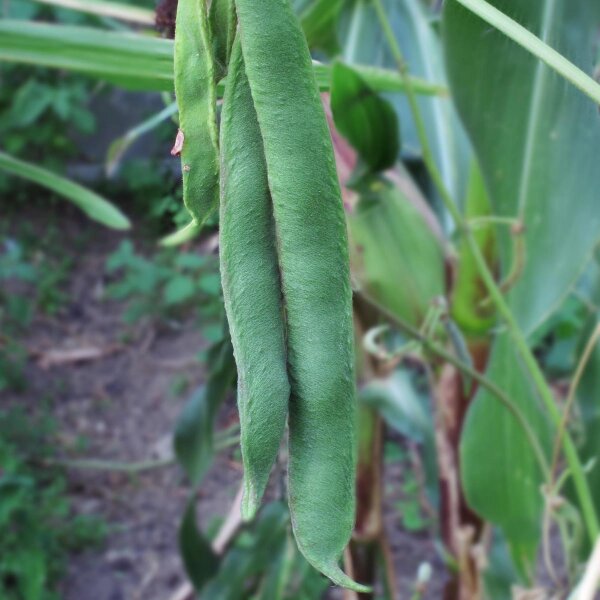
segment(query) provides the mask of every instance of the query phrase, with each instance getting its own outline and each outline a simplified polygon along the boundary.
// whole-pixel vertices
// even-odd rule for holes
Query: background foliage
[[[377,428],[386,422],[386,462],[402,467],[403,495],[394,507],[407,529],[423,530],[442,543],[441,559],[464,586],[463,557],[448,526],[448,510],[457,510],[458,527],[473,527],[472,545],[484,544],[483,519],[493,530],[484,579],[486,597],[506,599],[510,585],[541,586],[565,596],[581,577],[592,544],[589,513],[600,514],[598,468],[598,345],[591,345],[587,365],[580,361],[598,321],[598,173],[596,156],[600,133],[597,105],[544,64],[454,0],[444,5],[418,0],[297,0],[294,4],[315,57],[334,66],[315,68],[320,86],[330,90],[334,138],[350,236],[353,279],[361,303],[354,317],[363,329],[359,343],[362,459],[372,474],[383,462],[384,452],[377,448]],[[125,237],[107,258],[105,300],[124,302],[124,328],[146,323],[174,332],[192,322],[209,342],[206,382],[191,395],[175,431],[175,452],[190,482],[190,495],[180,529],[180,549],[192,582],[208,597],[315,598],[326,585],[296,551],[284,505],[276,498],[219,553],[209,546],[218,533],[197,525],[193,499],[215,456],[235,443],[236,430],[222,432],[217,423],[235,379],[231,350],[222,322],[218,266],[211,246],[217,224],[213,220],[198,239],[183,249],[158,249],[157,240],[187,223],[175,163],[166,156],[175,127],[170,42],[154,37],[147,25],[129,25],[118,19],[23,0],[6,3],[0,24],[0,151],[82,182],[115,203],[120,212],[108,216],[109,225],[126,213],[136,225],[136,238]],[[60,468],[42,466],[57,455],[51,418],[42,410],[27,416],[7,405],[0,414],[0,580],[7,598],[52,599],[68,553],[101,541],[107,528],[100,520],[71,518],[67,479]],[[61,252],[61,215],[70,210],[57,195],[0,171],[3,216],[0,258],[0,393],[27,390],[29,360],[26,337],[42,316],[62,315],[73,257]],[[591,75],[600,64],[600,7],[594,2],[494,0],[494,5]],[[490,386],[478,385],[463,372],[455,396],[444,395],[445,361],[431,347],[444,350],[459,367],[474,368],[509,399],[526,420],[554,473],[549,477],[520,425]],[[570,396],[577,402],[568,415],[566,434],[585,469],[593,507],[582,507],[580,490],[572,485],[573,463],[556,458],[558,424]],[[468,238],[446,203],[449,195],[508,302],[514,328],[493,303]],[[116,98],[137,107],[107,140],[105,109]],[[59,216],[41,238],[18,217],[32,207]],[[547,518],[553,520],[561,565],[558,577],[542,560],[549,541],[542,531]],[[543,370],[544,386],[553,393],[551,411],[514,334],[515,327]],[[460,479],[458,511],[437,483],[446,476],[446,458]],[[415,77],[416,114],[398,67]],[[370,552],[386,537],[379,529],[353,557]],[[381,598],[395,596],[385,576]],[[94,219],[99,200],[94,195],[87,209]],[[560,507],[547,517],[552,497],[560,498]],[[548,572],[541,582],[533,575],[540,564]],[[121,33],[133,30],[136,36],[124,45]],[[384,34],[380,8],[395,43]],[[386,573],[385,561],[376,553],[379,573]],[[24,51],[33,53],[34,65],[25,65]],[[150,90],[142,97],[120,88]],[[362,508],[382,514],[376,501]],[[153,10],[152,1],[128,3]],[[464,516],[462,502],[478,515]],[[445,413],[460,423],[453,431]]]

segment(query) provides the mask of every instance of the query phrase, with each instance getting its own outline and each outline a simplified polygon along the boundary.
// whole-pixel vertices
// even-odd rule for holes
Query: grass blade
[[[127,217],[115,206],[100,196],[88,189],[42,168],[14,158],[0,151],[0,169],[38,184],[51,190],[70,201],[77,206],[92,219],[110,228],[124,230],[130,228],[130,223]]]
[[[173,41],[145,35],[102,30],[97,28],[13,20],[0,20],[0,60],[68,70],[86,74],[133,90],[173,91]],[[403,92],[406,88],[403,79],[394,70],[355,65],[356,72],[375,90],[381,92]],[[446,87],[414,77],[412,83],[415,93],[427,95],[447,95]],[[315,62],[312,67],[321,92],[330,90],[331,66]],[[224,86],[222,81],[217,91],[222,95]],[[74,2],[77,0],[57,0]]]
[[[12,20],[0,20],[0,60],[68,70],[85,74],[114,83],[128,89],[143,90],[171,91],[173,87],[173,41],[138,34],[102,30],[97,28]]]
[[[155,11],[119,3],[100,0],[36,0],[37,2],[54,6],[65,8],[96,15],[114,18],[138,24],[154,26],[155,22]]]
[[[116,172],[123,157],[132,144],[138,140],[138,138],[146,134],[177,113],[177,104],[173,102],[160,111],[131,129],[124,135],[118,138],[112,142],[108,150],[106,159],[105,170],[108,177],[112,177]]]

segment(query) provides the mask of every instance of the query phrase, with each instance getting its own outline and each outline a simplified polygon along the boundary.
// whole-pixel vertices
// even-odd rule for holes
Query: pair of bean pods
[[[175,85],[179,105],[184,199],[197,227],[203,223],[214,208],[220,204],[220,257],[223,293],[238,372],[238,397],[244,477],[243,517],[250,520],[259,506],[288,423],[289,433],[288,501],[296,543],[308,561],[335,583],[360,591],[366,590],[342,572],[338,562],[352,532],[355,508],[355,391],[351,293],[346,226],[330,136],[313,73],[311,58],[304,36],[288,0],[213,0],[209,10],[203,0],[179,0],[175,44]],[[216,117],[216,81],[227,72],[219,136]]]

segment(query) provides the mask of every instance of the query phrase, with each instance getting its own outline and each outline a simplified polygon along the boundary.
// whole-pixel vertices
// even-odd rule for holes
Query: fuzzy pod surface
[[[236,39],[230,63],[221,121],[221,193],[220,216],[220,259],[223,294],[238,372],[238,402],[241,432],[241,447],[244,466],[244,492],[242,510],[244,518],[250,519],[258,508],[283,436],[287,417],[290,388],[287,375],[283,307],[272,209],[261,137],[244,68],[240,45]]]
[[[289,504],[294,532],[299,548],[310,563],[336,583],[360,591],[368,589],[353,582],[339,567],[339,559],[351,536],[355,514],[355,387],[351,296],[346,226],[330,136],[313,73],[310,54],[303,34],[288,0],[236,0],[236,5],[243,58],[261,134],[275,221],[278,254],[286,315],[288,368],[291,390],[289,422]]]
[[[209,21],[212,37],[213,54],[215,63],[215,79],[217,83],[226,73],[230,58],[233,42],[235,38],[237,22],[235,12],[235,7],[234,0],[211,0],[209,11]]]
[[[174,153],[179,151],[181,155],[184,203],[193,218],[196,227],[201,226],[217,206],[219,195],[219,164],[218,133],[216,121],[216,97],[215,68],[206,0],[179,0],[177,9],[174,54],[175,91],[179,112],[179,132]]]

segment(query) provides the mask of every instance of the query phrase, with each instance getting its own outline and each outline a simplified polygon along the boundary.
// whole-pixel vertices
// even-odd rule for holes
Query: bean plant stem
[[[427,134],[424,121],[418,103],[416,95],[408,69],[408,65],[405,61],[392,29],[390,25],[381,0],[373,0],[373,4],[399,73],[405,84],[405,90],[421,146],[424,162],[445,206],[457,225],[462,222],[462,217],[443,181],[441,174],[437,168],[427,138]]]
[[[504,319],[519,353],[555,426],[560,428],[562,419],[551,390],[544,375],[530,349],[525,338],[501,292],[497,286],[480,249],[470,231],[466,231],[466,236],[471,252],[476,262],[480,274],[498,311]],[[573,440],[569,433],[565,430],[562,441],[563,449],[575,486],[588,535],[592,544],[600,534],[600,527],[587,480]]]
[[[576,396],[576,392],[590,358],[600,337],[600,324],[598,324],[594,330],[587,343],[577,366],[572,380],[569,389],[562,416],[561,423],[556,436],[551,466],[551,473],[553,478],[556,471],[562,438],[569,422],[570,413]]]
[[[498,399],[513,416],[521,427],[536,458],[540,469],[547,480],[550,474],[550,468],[544,453],[534,432],[521,411],[495,383],[474,368],[462,361],[450,352],[421,333],[418,329],[394,314],[362,291],[360,296],[386,319],[405,333],[419,342],[425,350],[451,364],[465,375],[476,381]]]
[[[475,239],[470,228],[458,208],[446,186],[433,158],[424,123],[408,73],[408,69],[397,41],[389,23],[381,0],[372,0],[385,37],[393,54],[399,72],[406,84],[406,92],[422,150],[424,162],[446,208],[453,219],[458,230],[465,238],[476,263],[478,270],[499,313],[504,320],[515,345],[555,426],[560,427],[561,415],[547,382],[527,343],[526,339],[499,288]],[[580,460],[571,436],[566,431],[563,437],[563,450],[574,481],[588,535],[591,541],[595,541],[600,532],[600,527],[593,503],[590,489]]]

